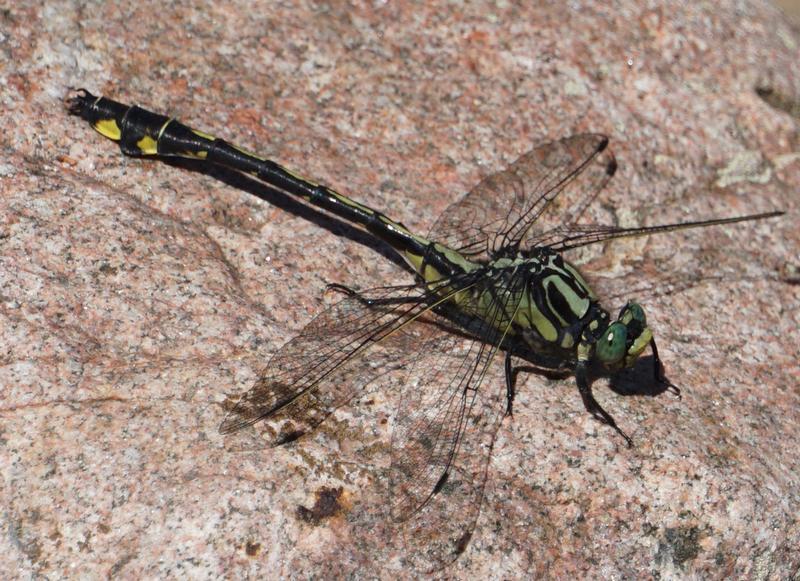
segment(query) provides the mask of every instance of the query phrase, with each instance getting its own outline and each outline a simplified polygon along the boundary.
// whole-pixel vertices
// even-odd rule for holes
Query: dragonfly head
[[[652,340],[652,332],[647,325],[644,311],[638,303],[628,302],[621,310],[617,320],[609,325],[606,330],[596,344],[595,356],[606,367],[613,370],[633,367],[637,359]]]

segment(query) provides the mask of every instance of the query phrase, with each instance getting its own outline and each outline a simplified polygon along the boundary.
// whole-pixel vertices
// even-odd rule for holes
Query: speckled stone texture
[[[228,406],[252,384],[268,357],[331,300],[322,293],[328,281],[359,287],[410,281],[410,276],[384,257],[388,250],[333,220],[272,192],[175,165],[129,159],[64,111],[61,99],[76,86],[163,111],[271,157],[425,232],[440,211],[479,180],[542,141],[589,129],[609,134],[621,168],[589,218],[625,226],[784,209],[781,219],[610,244],[593,257],[604,269],[595,279],[615,311],[634,295],[646,305],[670,379],[683,389],[683,398],[636,389],[647,368],[620,381],[596,380],[596,396],[636,441],[632,450],[585,412],[572,380],[520,374],[514,414],[499,429],[480,519],[465,553],[440,575],[455,578],[791,578],[800,568],[800,371],[800,315],[798,201],[800,197],[800,33],[768,2],[661,3],[621,2],[419,3],[185,3],[180,8],[144,1],[119,8],[110,3],[14,2],[0,11],[0,148],[0,577],[241,578],[412,577],[425,570],[425,554],[404,554],[386,518],[386,475],[395,396],[373,391],[332,415],[313,435],[274,450],[264,446],[255,430],[224,438],[216,432]]]

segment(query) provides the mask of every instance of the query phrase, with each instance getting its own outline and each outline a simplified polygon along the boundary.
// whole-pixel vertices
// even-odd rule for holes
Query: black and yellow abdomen
[[[428,282],[460,273],[473,266],[458,253],[410,232],[404,225],[389,218],[384,214],[343,195],[328,187],[307,179],[273,161],[266,159],[221,139],[189,127],[172,118],[149,111],[139,107],[126,105],[104,97],[96,97],[81,89],[69,102],[70,111],[88,121],[98,133],[118,143],[123,153],[133,157],[154,156],[168,156],[197,159],[240,171],[362,227],[389,244]]]

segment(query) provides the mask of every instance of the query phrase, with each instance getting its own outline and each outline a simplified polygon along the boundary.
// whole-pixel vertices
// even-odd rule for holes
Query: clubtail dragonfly
[[[589,372],[593,362],[612,371],[632,366],[649,345],[652,352],[655,381],[669,387],[651,330],[641,305],[629,301],[613,320],[575,266],[561,256],[565,251],[614,239],[781,216],[782,211],[646,227],[624,228],[578,223],[585,210],[616,171],[616,163],[603,134],[578,134],[534,148],[506,169],[488,177],[444,211],[427,237],[413,233],[404,225],[325,186],[303,178],[276,163],[162,115],[91,94],[81,88],[68,99],[69,111],[89,122],[97,132],[118,143],[124,155],[192,158],[241,172],[356,225],[391,246],[415,273],[415,284],[359,292],[333,284],[344,296],[275,353],[257,381],[232,409],[219,427],[225,435],[267,418],[288,418],[290,427],[275,436],[275,443],[287,442],[312,429],[369,383],[396,384],[404,393],[393,424],[390,477],[391,509],[395,521],[417,521],[416,530],[425,530],[426,549],[443,563],[453,559],[466,547],[479,512],[492,445],[501,419],[512,412],[515,369],[512,356],[549,368],[567,366],[572,372],[587,412],[632,442],[592,394]],[[573,203],[555,215],[558,197],[580,184]],[[505,381],[484,382],[502,352]],[[431,500],[447,495],[447,510],[431,510]]]

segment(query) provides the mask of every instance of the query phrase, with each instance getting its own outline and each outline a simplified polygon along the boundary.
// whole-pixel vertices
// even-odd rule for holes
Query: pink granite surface
[[[129,160],[62,109],[68,87],[80,86],[164,111],[299,169],[424,232],[449,202],[538,142],[586,129],[610,134],[621,167],[596,214],[625,225],[783,209],[788,214],[779,220],[614,244],[599,259],[613,277],[598,280],[598,287],[633,292],[646,304],[670,377],[685,395],[620,396],[596,381],[598,399],[636,439],[632,450],[585,413],[572,381],[521,375],[513,418],[503,421],[495,447],[483,508],[471,544],[443,576],[459,578],[791,578],[800,569],[800,385],[800,288],[792,274],[800,263],[800,33],[768,2],[671,3],[652,8],[620,3],[403,3],[192,3],[176,9],[145,1],[122,9],[104,3],[16,2],[0,11],[2,121],[0,179],[0,577],[241,578],[412,577],[425,567],[425,555],[403,554],[385,520],[385,480],[394,398],[375,392],[336,413],[313,435],[283,448],[265,449],[256,432],[223,437],[216,432],[227,405],[252,384],[265,360],[327,302],[322,292],[327,281],[359,286],[409,280],[377,247],[339,236],[341,226],[278,200],[264,201],[209,176],[160,163]],[[668,277],[690,283],[657,291]]]

